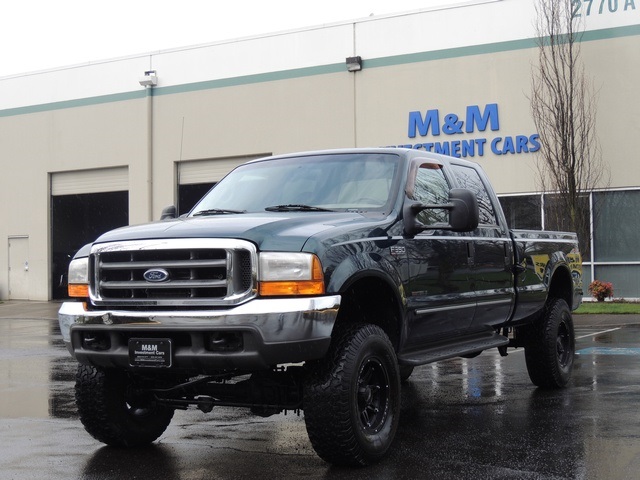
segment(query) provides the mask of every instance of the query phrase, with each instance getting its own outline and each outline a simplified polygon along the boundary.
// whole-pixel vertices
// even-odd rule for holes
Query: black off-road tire
[[[309,365],[309,373],[305,384],[303,401],[306,426],[311,442],[317,454],[327,462],[338,465],[362,466],[374,463],[384,457],[391,445],[397,430],[400,408],[400,381],[396,354],[387,336],[378,326],[361,324],[336,327],[329,352],[324,358]]]
[[[528,336],[525,348],[525,355],[527,368],[530,378],[534,385],[544,388],[555,389],[565,387],[568,383],[573,369],[575,349],[575,340],[574,327],[571,312],[566,302],[561,299],[551,299],[546,306],[542,315],[535,324],[528,329]]]
[[[108,445],[122,447],[132,447],[145,445],[154,441],[167,429],[175,410],[157,404],[148,396],[136,392],[130,374],[122,370],[104,369],[79,364],[76,376],[75,395],[81,422],[87,431],[96,439]]]

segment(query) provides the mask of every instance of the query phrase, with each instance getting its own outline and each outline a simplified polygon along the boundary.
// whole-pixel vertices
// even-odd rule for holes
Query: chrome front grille
[[[256,263],[256,251],[251,243],[239,240],[209,239],[176,239],[172,240],[156,240],[100,244],[93,247],[91,255],[91,297],[94,305],[116,306],[155,305],[190,306],[220,306],[237,304],[255,295]]]

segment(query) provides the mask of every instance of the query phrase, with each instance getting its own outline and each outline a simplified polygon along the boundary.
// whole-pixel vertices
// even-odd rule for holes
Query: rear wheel
[[[151,443],[166,430],[174,414],[173,409],[156,404],[152,397],[137,388],[133,377],[125,371],[112,369],[102,369],[85,365],[79,365],[76,376],[76,401],[81,421],[86,429],[94,438],[108,445],[132,447]]]
[[[560,388],[566,386],[569,381],[573,367],[575,350],[575,341],[574,328],[570,309],[565,301],[561,299],[553,299],[548,302],[540,319],[530,328],[525,351],[527,369],[532,382],[537,386],[545,388]]]
[[[341,465],[363,466],[376,462],[386,454],[392,443],[398,426],[400,403],[400,381],[396,356],[390,341],[382,329],[373,325],[348,325],[335,333],[330,350],[325,359],[311,364],[304,391],[304,407],[306,427],[312,444],[319,456],[328,462]]]

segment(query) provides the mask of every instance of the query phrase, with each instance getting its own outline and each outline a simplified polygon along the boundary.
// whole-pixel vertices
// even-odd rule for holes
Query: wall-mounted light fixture
[[[144,76],[139,79],[139,82],[141,86],[148,87],[153,87],[157,85],[157,78],[156,71],[154,70],[144,71]]]
[[[346,59],[346,63],[347,71],[352,72],[354,72],[362,70],[362,58],[359,56],[356,56],[352,57],[347,57]]]

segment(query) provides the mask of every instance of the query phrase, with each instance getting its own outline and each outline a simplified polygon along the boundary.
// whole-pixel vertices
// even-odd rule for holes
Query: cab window
[[[478,173],[475,169],[469,167],[458,165],[451,165],[451,168],[455,175],[460,187],[472,191],[477,196],[479,211],[479,225],[489,225],[493,226],[497,225],[497,221],[494,209],[488,192]]]
[[[449,193],[450,187],[445,177],[442,169],[430,164],[426,164],[421,166],[417,169],[412,199],[425,204],[447,204],[449,201]],[[438,223],[448,223],[448,211],[444,209],[428,209],[421,212],[417,215],[417,220],[426,225],[432,225]]]

